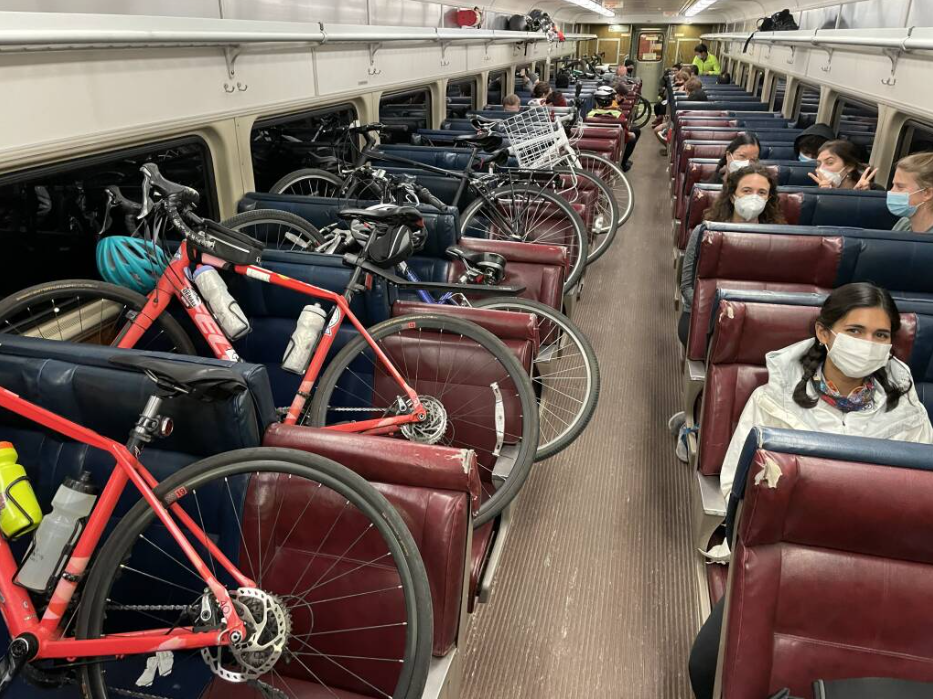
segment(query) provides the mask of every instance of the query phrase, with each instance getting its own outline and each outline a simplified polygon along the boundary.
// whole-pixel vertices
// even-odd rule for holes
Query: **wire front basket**
[[[545,169],[557,164],[570,152],[570,144],[561,120],[551,113],[549,109],[542,107],[528,109],[502,121],[500,125],[506,136],[521,168],[532,169]]]

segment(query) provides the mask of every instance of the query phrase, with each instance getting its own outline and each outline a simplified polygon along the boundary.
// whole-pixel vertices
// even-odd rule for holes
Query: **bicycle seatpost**
[[[149,398],[130,433],[126,446],[131,453],[138,457],[142,450],[144,445],[152,441],[153,437],[166,437],[170,435],[173,429],[173,423],[169,417],[160,417],[158,413],[164,399],[157,394],[152,394]]]

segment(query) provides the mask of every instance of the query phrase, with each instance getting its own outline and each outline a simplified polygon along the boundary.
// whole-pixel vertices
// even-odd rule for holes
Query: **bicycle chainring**
[[[447,431],[448,421],[447,412],[440,400],[429,396],[418,396],[427,413],[425,420],[418,422],[408,423],[401,426],[402,433],[406,439],[413,442],[430,445],[438,443]],[[405,404],[409,412],[413,407],[409,399]]]
[[[292,629],[291,617],[283,601],[274,595],[255,588],[240,588],[231,592],[231,599],[236,610],[246,627],[246,639],[228,646],[201,649],[202,657],[214,674],[230,682],[241,683],[256,680],[270,672],[285,651]]]

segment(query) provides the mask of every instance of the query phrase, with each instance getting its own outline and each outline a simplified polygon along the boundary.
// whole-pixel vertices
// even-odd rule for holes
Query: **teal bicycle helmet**
[[[169,258],[161,248],[143,239],[126,236],[108,236],[99,241],[96,250],[96,259],[98,270],[102,278],[107,282],[128,288],[142,294],[147,294],[154,289],[159,278],[169,263]]]

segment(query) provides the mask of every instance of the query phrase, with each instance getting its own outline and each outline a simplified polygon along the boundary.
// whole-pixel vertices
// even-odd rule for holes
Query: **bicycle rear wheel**
[[[344,181],[338,176],[328,171],[314,168],[304,168],[289,173],[273,184],[269,191],[273,194],[286,194],[317,197],[332,198],[338,196]]]
[[[461,230],[464,235],[493,239],[567,246],[570,256],[570,270],[563,286],[565,293],[573,289],[584,273],[588,252],[588,234],[582,218],[572,206],[558,194],[539,187],[519,182],[514,182],[493,189],[489,194],[489,199],[478,197],[461,214]]]
[[[618,228],[621,212],[612,188],[596,174],[580,166],[570,166],[566,170],[562,168],[553,172],[564,175],[565,182],[557,192],[571,204],[578,202],[593,210],[588,213],[592,221],[589,228],[587,264],[592,263],[601,256],[613,241]],[[595,202],[591,203],[582,194],[588,190],[595,193]]]
[[[224,221],[223,226],[243,232],[264,243],[269,249],[304,252],[312,251],[325,242],[324,237],[317,228],[301,217],[288,212],[271,209],[256,209],[238,214]]]
[[[20,335],[46,339],[108,346],[114,343],[122,330],[145,306],[147,298],[138,293],[120,286],[94,280],[63,280],[34,286],[10,295],[0,303],[0,334]],[[135,347],[141,349],[193,354],[197,353],[191,339],[175,318],[166,312],[160,315]]]
[[[635,128],[642,128],[647,124],[653,114],[653,109],[649,100],[643,96],[639,96],[638,100],[632,110],[630,115],[629,122],[630,127]]]
[[[536,461],[550,458],[572,444],[583,432],[594,414],[598,402],[600,387],[599,365],[595,352],[585,335],[565,315],[542,303],[522,298],[496,297],[470,301],[472,307],[531,314],[538,319],[540,345],[534,360],[532,379],[539,408],[540,435]]]
[[[407,385],[418,393],[429,414],[427,421],[403,427],[398,435],[413,441],[474,450],[477,454],[484,498],[473,525],[480,526],[499,514],[518,492],[527,477],[537,449],[539,424],[533,389],[528,372],[502,342],[480,326],[449,316],[413,315],[389,319],[367,330],[374,343],[387,355]],[[378,360],[365,337],[356,336],[335,356],[320,379],[304,421],[315,426],[342,424],[400,414],[409,407],[407,397]]]
[[[581,167],[598,175],[613,191],[620,210],[618,227],[623,226],[629,219],[633,212],[634,206],[634,195],[632,186],[623,170],[619,165],[608,159],[593,153],[579,152],[576,157],[577,161]]]
[[[89,699],[135,697],[241,699],[299,699],[312,681],[333,690],[404,699],[421,697],[431,657],[433,626],[431,595],[424,567],[408,528],[394,507],[367,482],[341,465],[315,455],[289,449],[257,448],[224,453],[193,464],[168,477],[155,491],[160,500],[176,502],[258,586],[242,589],[202,545],[188,539],[230,594],[249,635],[241,645],[168,653],[146,678],[147,657],[137,655],[102,659],[81,668],[82,688]],[[76,638],[91,639],[162,628],[222,628],[220,608],[146,501],[139,501],[121,521],[94,560],[77,613]],[[253,641],[263,649],[247,647]]]

